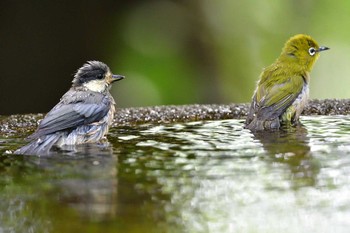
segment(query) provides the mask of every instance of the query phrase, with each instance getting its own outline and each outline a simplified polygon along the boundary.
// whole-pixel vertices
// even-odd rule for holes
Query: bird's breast
[[[110,105],[109,110],[107,113],[100,121],[89,124],[92,126],[91,134],[92,136],[89,140],[88,138],[88,142],[93,142],[98,141],[104,137],[108,132],[109,128],[113,122],[114,118],[115,110],[114,100],[110,95]]]
[[[307,103],[309,98],[309,85],[306,83],[304,83],[302,90],[298,96],[295,100],[292,105],[294,107],[295,111],[295,119],[298,119]]]

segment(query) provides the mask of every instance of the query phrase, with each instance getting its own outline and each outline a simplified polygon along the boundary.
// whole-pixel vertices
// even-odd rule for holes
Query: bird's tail
[[[61,138],[61,134],[50,134],[32,141],[28,144],[18,149],[14,152],[14,154],[33,155],[48,155],[50,151],[50,150],[57,141]]]
[[[267,119],[261,120],[256,117],[255,116],[252,120],[248,121],[248,118],[245,124],[245,128],[249,129],[253,131],[274,130],[276,130],[280,128],[280,121],[278,117],[273,119]]]

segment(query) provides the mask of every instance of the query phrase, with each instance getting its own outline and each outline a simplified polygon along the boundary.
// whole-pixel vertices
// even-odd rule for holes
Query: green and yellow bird
[[[286,43],[278,59],[272,64],[263,70],[254,93],[252,101],[245,124],[245,127],[253,131],[272,130],[279,129],[281,125],[295,125],[299,123],[299,117],[307,102],[309,94],[309,89],[310,73],[315,62],[319,56],[319,52],[330,49],[327,47],[319,46],[317,42],[308,35],[299,34],[290,38]]]

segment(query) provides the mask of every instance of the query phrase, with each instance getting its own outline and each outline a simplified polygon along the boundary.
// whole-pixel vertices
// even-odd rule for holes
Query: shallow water
[[[0,232],[270,232],[349,232],[350,224],[350,116],[326,116],[320,117],[302,117],[303,127],[286,131],[253,135],[250,131],[243,129],[243,120],[213,121],[166,125],[145,125],[112,129],[109,135],[110,147],[104,147],[92,145],[79,147],[76,153],[62,154],[49,157],[19,156],[7,153],[24,143],[22,138],[0,137],[0,221]]]

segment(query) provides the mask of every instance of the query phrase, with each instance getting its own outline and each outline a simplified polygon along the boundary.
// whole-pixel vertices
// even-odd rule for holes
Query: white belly
[[[309,97],[309,88],[308,84],[304,84],[303,88],[301,92],[294,102],[292,104],[296,111],[295,114],[295,120],[297,120],[301,114],[308,101]]]

